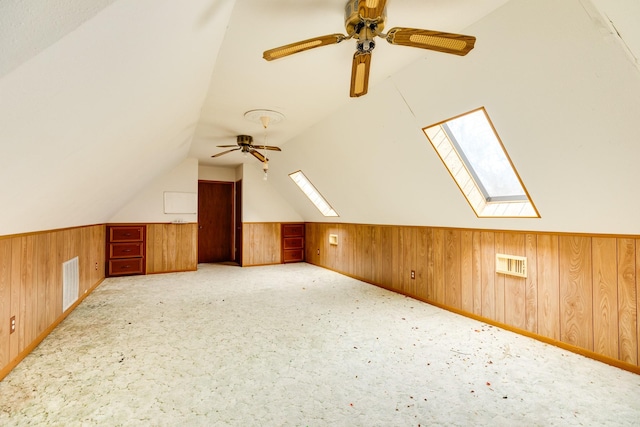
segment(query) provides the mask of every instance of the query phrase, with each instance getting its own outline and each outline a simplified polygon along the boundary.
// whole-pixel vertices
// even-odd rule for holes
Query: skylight
[[[327,217],[337,217],[338,215],[335,211],[313,185],[303,173],[301,170],[293,173],[289,174],[290,178],[294,181],[303,192],[322,214]]]
[[[528,194],[490,120],[484,108],[481,108],[423,129],[426,135],[478,217],[531,217],[538,218],[539,214],[530,199]]]

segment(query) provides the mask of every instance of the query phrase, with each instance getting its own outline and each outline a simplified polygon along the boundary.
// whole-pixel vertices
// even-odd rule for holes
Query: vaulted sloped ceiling
[[[225,0],[192,0],[185,2],[166,0],[109,1],[103,0],[68,0],[56,3],[56,8],[16,0],[0,3],[0,25],[2,36],[0,91],[0,235],[104,222],[157,175],[169,170],[186,158],[231,10],[234,2]]]
[[[344,0],[61,0],[56,7],[17,0],[0,1],[0,235],[106,222],[154,179],[167,173],[189,156],[208,166],[260,168],[260,164],[237,153],[211,160],[218,144],[232,144],[239,132],[263,138],[260,127],[243,119],[244,112],[258,107],[283,111],[287,119],[269,130],[268,143],[282,146],[284,151],[271,155],[270,179],[264,183],[257,173],[247,173],[250,194],[265,186],[285,199],[303,220],[324,221],[286,175],[302,168],[341,215],[337,221],[488,228],[640,234],[640,199],[635,195],[640,154],[636,125],[640,118],[640,74],[638,60],[640,11],[635,0],[388,0],[388,26],[409,26],[470,34],[478,38],[475,49],[465,58],[379,43],[374,54],[369,95],[355,99],[348,98],[350,62],[354,46],[350,43],[321,48],[269,63],[261,59],[263,50],[305,38],[342,31]],[[476,218],[422,133],[421,128],[480,106],[485,106],[543,218],[524,220],[481,220]],[[246,221],[274,220],[265,197]]]
[[[640,234],[640,199],[636,195],[640,172],[637,160],[640,156],[637,124],[640,119],[640,72],[632,56],[625,52],[620,39],[588,1],[513,0],[464,30],[478,37],[476,48],[464,59],[430,54],[392,75],[369,92],[367,102],[348,105],[286,144],[286,149],[269,168],[289,173],[301,168],[340,214],[338,221],[362,223],[424,225],[480,228]],[[420,129],[481,106],[486,108],[542,217],[538,219],[477,219]],[[273,176],[278,186],[307,220],[325,220],[289,181],[285,174]]]

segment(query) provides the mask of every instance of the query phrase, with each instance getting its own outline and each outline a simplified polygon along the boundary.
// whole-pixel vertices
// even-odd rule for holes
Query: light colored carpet
[[[198,272],[107,279],[30,355],[0,384],[0,425],[123,426],[372,426],[493,425],[558,426],[640,425],[640,376],[460,316],[317,267],[302,263],[275,266],[242,268],[225,265],[200,265]]]

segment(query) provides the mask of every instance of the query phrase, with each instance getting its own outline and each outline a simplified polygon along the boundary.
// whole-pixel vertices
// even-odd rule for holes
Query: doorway
[[[198,263],[206,263],[232,261],[234,260],[233,248],[234,238],[234,182],[198,181]]]

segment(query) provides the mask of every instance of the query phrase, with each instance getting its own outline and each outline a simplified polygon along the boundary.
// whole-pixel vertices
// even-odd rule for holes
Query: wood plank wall
[[[193,271],[197,269],[197,251],[198,243],[197,239],[198,225],[194,223],[181,224],[162,223],[158,224],[147,224],[146,257],[146,270],[147,274],[185,271]]]
[[[250,266],[276,264],[281,263],[281,223],[251,223],[243,222],[242,239],[242,266]]]
[[[105,263],[105,225],[83,227],[13,236],[0,237],[0,380],[4,377],[16,363],[30,352],[72,309],[62,312],[62,263],[78,256],[80,279],[79,290],[80,300],[104,279]],[[16,316],[16,331],[10,335],[9,326],[9,318]]]
[[[306,223],[306,261],[470,316],[488,320],[639,373],[640,361],[640,238],[625,236],[580,235],[398,226],[314,223]],[[526,256],[528,260],[528,275],[526,279],[495,273],[495,253]],[[329,234],[338,234],[338,246],[329,245]],[[415,279],[411,279],[411,270],[415,270]]]

